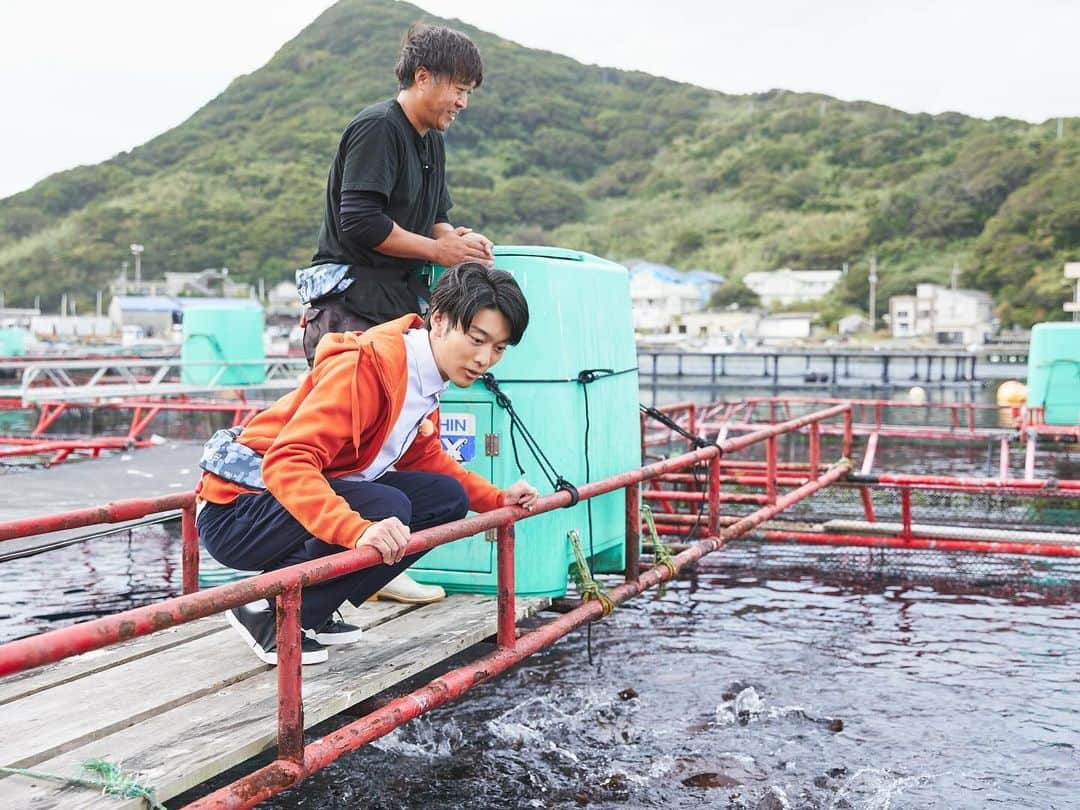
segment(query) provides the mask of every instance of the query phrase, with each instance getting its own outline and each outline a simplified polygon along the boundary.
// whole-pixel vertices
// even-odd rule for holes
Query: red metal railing
[[[0,645],[0,677],[228,610],[261,598],[276,598],[278,640],[278,758],[265,767],[193,803],[190,807],[246,808],[289,787],[334,760],[423,713],[457,697],[604,612],[601,603],[593,600],[516,639],[513,575],[514,523],[570,504],[571,494],[562,492],[541,498],[531,512],[512,506],[413,534],[406,552],[412,554],[492,528],[497,529],[498,615],[496,652],[441,676],[418,690],[304,747],[300,652],[300,599],[303,588],[381,563],[380,553],[366,546],[195,593],[198,551],[194,527],[192,494],[125,502],[53,516],[0,523],[0,540],[94,523],[122,521],[168,509],[183,509],[184,596]],[[850,427],[850,406],[840,405],[714,445],[578,487],[582,499],[625,488],[627,502],[625,583],[608,592],[615,605],[676,575],[684,567],[846,475],[851,465],[845,458],[754,512],[720,529],[720,456],[760,442],[775,443],[776,436],[842,415]],[[640,525],[637,507],[641,482],[704,463],[709,465],[707,538],[676,555],[673,563],[638,573]]]

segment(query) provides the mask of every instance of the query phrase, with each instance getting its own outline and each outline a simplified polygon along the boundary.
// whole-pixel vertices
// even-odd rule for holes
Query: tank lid
[[[547,258],[583,262],[586,258],[586,254],[582,252],[563,248],[544,246],[505,246],[499,245],[494,248],[493,252],[496,257],[522,256]]]

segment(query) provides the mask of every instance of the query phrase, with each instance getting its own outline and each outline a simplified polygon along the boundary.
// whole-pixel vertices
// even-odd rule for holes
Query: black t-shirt
[[[428,237],[435,222],[448,221],[447,213],[452,205],[445,179],[445,150],[441,133],[431,129],[423,137],[417,133],[396,100],[390,99],[365,108],[350,122],[341,139],[328,178],[324,215],[313,265],[328,262],[354,265],[358,276],[362,267],[378,267],[411,272],[423,264],[422,260],[391,257],[349,241],[340,231],[340,196],[345,191],[376,192],[387,200],[386,214],[403,229]]]

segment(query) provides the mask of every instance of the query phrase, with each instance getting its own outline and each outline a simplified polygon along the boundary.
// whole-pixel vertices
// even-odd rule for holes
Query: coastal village
[[[994,314],[994,301],[988,292],[957,288],[955,269],[951,286],[918,282],[909,294],[890,296],[886,313],[853,312],[825,325],[817,308],[842,279],[847,269],[815,270],[784,268],[746,273],[739,282],[754,295],[756,304],[716,306],[713,299],[729,282],[720,274],[698,269],[684,271],[640,258],[622,262],[629,271],[634,330],[639,346],[711,353],[754,350],[759,347],[858,344],[871,340],[889,342],[895,347],[979,347],[998,339],[1000,325]],[[210,306],[235,306],[245,301],[264,311],[266,353],[286,355],[298,340],[301,309],[296,286],[287,280],[269,287],[231,280],[228,268],[210,268],[197,272],[166,272],[161,279],[128,279],[126,269],[109,285],[107,298],[100,293],[94,314],[80,314],[63,297],[56,312],[43,311],[41,307],[18,308],[0,307],[0,345],[10,357],[77,343],[166,349],[183,340],[183,314],[186,309]],[[1010,342],[1022,342],[1026,336],[1017,330],[1009,336]]]
[[[690,350],[713,352],[748,350],[759,345],[804,345],[809,342],[848,341],[876,332],[871,327],[870,314],[853,313],[839,319],[834,328],[826,328],[816,307],[835,287],[846,273],[845,269],[805,270],[786,268],[746,273],[741,282],[758,298],[759,306],[729,305],[721,310],[709,304],[726,280],[720,275],[700,270],[682,272],[661,264],[639,261],[630,263],[635,329],[641,342],[652,345],[669,344]],[[980,346],[996,337],[999,325],[993,314],[993,300],[989,293],[921,282],[907,295],[891,297],[877,327],[883,330],[879,336],[907,345]]]

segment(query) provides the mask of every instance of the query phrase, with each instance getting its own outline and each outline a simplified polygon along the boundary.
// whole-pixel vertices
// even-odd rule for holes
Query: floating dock
[[[276,745],[278,700],[276,668],[261,663],[219,614],[1,680],[0,699],[4,733],[0,739],[0,765],[69,776],[79,775],[81,762],[102,757],[139,776],[140,782],[155,787],[157,800],[165,801]],[[327,664],[304,667],[302,696],[305,729],[315,725],[496,634],[496,597],[455,595],[440,603],[421,607],[374,601],[357,610],[347,603],[342,611],[347,619],[363,627],[365,636],[355,644],[331,648]],[[76,810],[83,808],[146,808],[143,799],[122,800],[89,788],[15,775],[0,779],[4,807]],[[518,599],[517,619],[547,606],[547,599]]]

